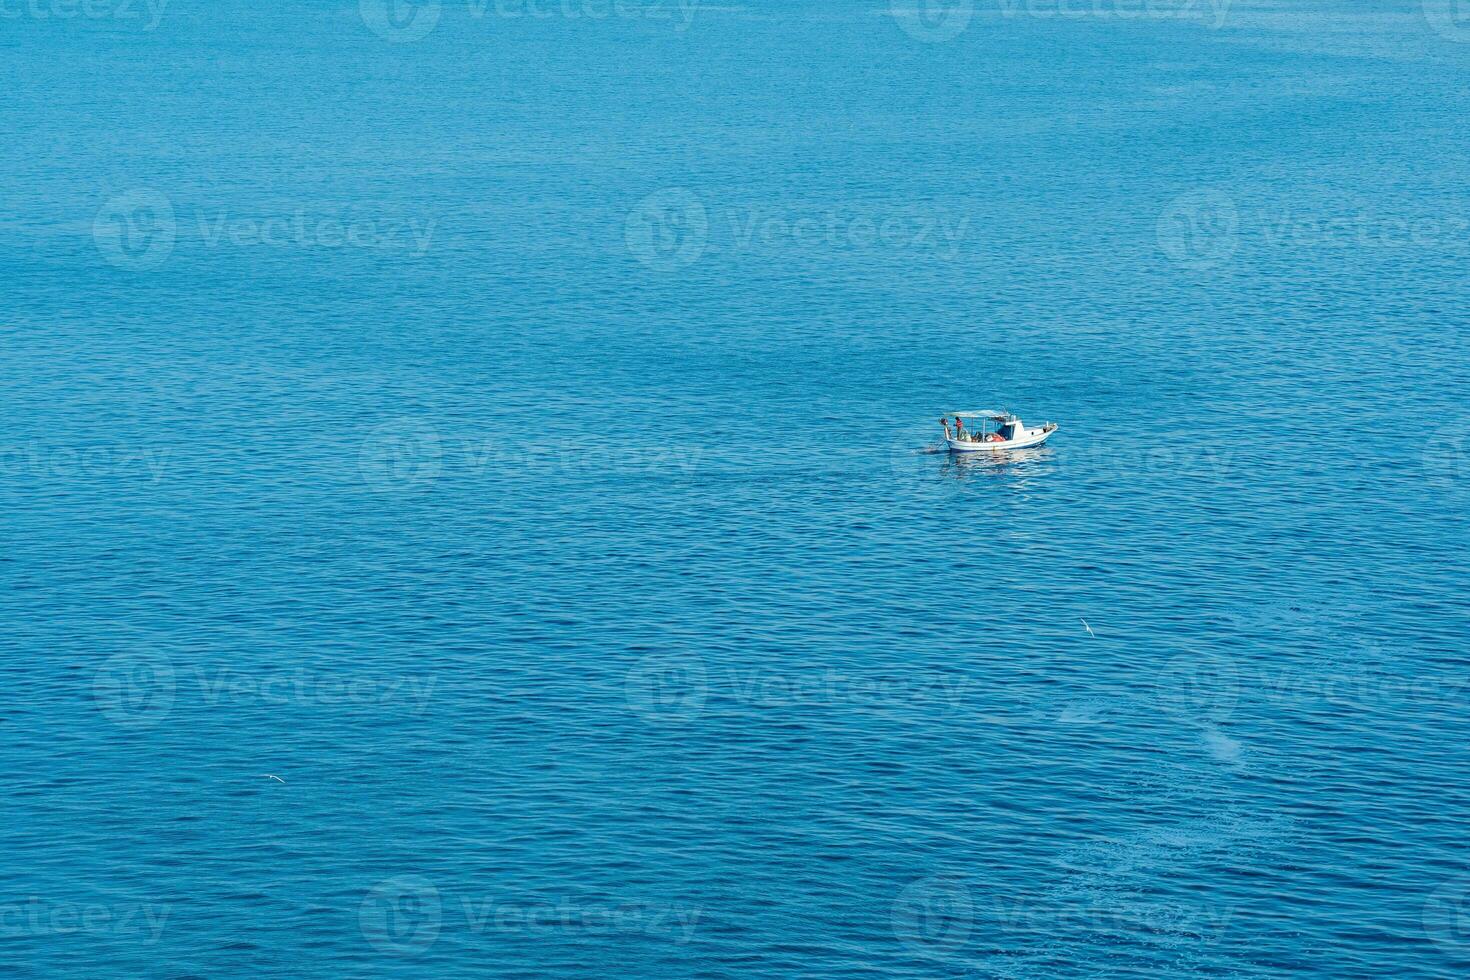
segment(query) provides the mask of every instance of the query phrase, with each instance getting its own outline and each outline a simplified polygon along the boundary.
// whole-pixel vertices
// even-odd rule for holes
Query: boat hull
[[[952,438],[946,439],[950,452],[957,453],[988,452],[1027,448],[1042,445],[1056,429],[1051,429],[1027,435],[1018,439],[999,442],[973,442],[956,440]]]

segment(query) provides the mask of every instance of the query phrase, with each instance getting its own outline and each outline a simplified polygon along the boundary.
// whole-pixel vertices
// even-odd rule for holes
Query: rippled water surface
[[[41,2],[4,8],[0,149],[0,503],[3,507],[0,960],[11,977],[706,977],[1463,976],[1470,967],[1467,586],[1470,24],[1455,7],[1401,3],[1067,4],[820,2],[518,4]],[[1046,447],[993,460],[932,453],[941,412],[993,406],[1062,425]]]

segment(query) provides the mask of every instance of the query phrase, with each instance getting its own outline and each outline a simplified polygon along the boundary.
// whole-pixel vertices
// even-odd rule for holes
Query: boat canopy
[[[975,419],[979,418],[1000,420],[1001,421],[1014,417],[1008,412],[993,410],[982,410],[980,411],[958,412],[950,413],[957,418],[964,419]]]

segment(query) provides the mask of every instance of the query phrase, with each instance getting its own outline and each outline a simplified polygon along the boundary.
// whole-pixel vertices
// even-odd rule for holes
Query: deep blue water
[[[1027,3],[884,7],[884,0],[430,4],[14,0],[0,8],[0,339],[1,668],[0,973],[16,977],[706,977],[1462,976],[1470,966],[1470,738],[1467,586],[1470,16],[1411,3]],[[931,452],[942,412],[1000,405],[1062,426],[1048,446],[1004,460],[956,460]]]

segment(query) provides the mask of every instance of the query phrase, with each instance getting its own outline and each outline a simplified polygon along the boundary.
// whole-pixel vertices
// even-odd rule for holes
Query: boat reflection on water
[[[999,476],[1035,476],[1050,472],[1052,464],[1056,457],[1056,450],[1049,446],[1038,446],[1032,448],[980,453],[946,453],[941,471],[944,476],[959,479]]]

